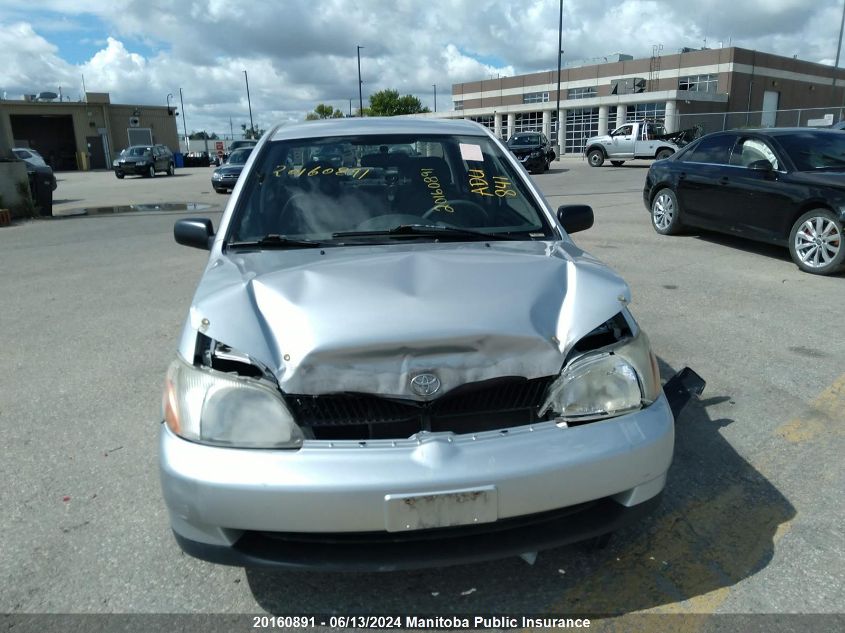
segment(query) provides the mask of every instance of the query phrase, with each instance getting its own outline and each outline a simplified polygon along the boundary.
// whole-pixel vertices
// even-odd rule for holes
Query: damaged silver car
[[[593,225],[589,206],[563,206],[555,213],[504,145],[478,124],[462,121],[368,118],[325,121],[278,128],[266,134],[251,155],[215,233],[208,218],[180,219],[173,230],[177,242],[211,251],[185,324],[177,356],[167,372],[160,442],[162,488],[177,542],[190,555],[219,563],[299,569],[388,570],[454,564],[525,554],[579,540],[598,538],[651,511],[658,502],[672,458],[675,410],[703,386],[692,373],[678,376],[664,390],[648,339],[628,310],[629,288],[616,274],[574,244],[568,235]]]

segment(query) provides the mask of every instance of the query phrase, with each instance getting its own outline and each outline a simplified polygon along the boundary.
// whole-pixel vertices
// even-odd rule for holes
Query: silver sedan
[[[357,570],[385,570],[454,564],[529,553],[583,539],[596,539],[650,512],[659,501],[673,455],[674,411],[704,385],[688,370],[663,388],[649,341],[628,310],[629,288],[616,274],[574,244],[568,234],[592,226],[592,209],[576,205],[553,210],[509,151],[482,126],[464,121],[365,118],[280,127],[266,134],[247,160],[216,233],[207,218],[180,220],[174,228],[177,242],[211,251],[185,323],[177,355],[167,373],[160,440],[162,488],[176,539],[187,553],[207,560],[234,565]]]

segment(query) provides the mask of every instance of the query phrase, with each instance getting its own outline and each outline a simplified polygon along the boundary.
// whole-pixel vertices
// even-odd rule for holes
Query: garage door
[[[74,133],[72,115],[10,115],[10,120],[15,146],[24,146],[33,148],[41,154],[47,163],[57,171],[78,169],[76,156],[77,150]]]

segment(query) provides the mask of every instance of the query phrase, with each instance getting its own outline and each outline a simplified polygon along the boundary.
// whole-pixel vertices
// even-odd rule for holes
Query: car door
[[[615,129],[611,134],[611,143],[610,154],[615,158],[632,158],[634,150],[634,124],[626,124]]]
[[[684,218],[695,224],[706,226],[720,230],[727,230],[732,215],[725,213],[724,206],[728,201],[729,193],[725,188],[723,179],[730,168],[729,163],[732,148],[737,139],[734,133],[719,133],[704,137],[690,150],[686,152],[676,161],[677,179],[676,193]]]
[[[795,207],[792,197],[794,193],[791,186],[780,181],[785,173],[783,160],[772,146],[762,137],[740,136],[733,150],[730,161],[733,168],[728,176],[729,182],[725,185],[729,193],[729,211],[733,216],[734,230],[750,238],[768,241],[782,241],[782,228]]]
[[[657,151],[658,142],[655,138],[656,134],[656,126],[651,123],[641,123],[637,138],[634,143],[634,157],[645,157],[649,158],[654,157]]]

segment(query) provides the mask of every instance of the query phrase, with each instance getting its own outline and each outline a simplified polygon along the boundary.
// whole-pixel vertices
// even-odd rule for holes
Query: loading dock
[[[77,148],[75,140],[73,118],[71,114],[43,114],[21,115],[10,115],[13,142],[15,147],[31,147],[40,153],[48,164],[55,170],[77,170]]]

